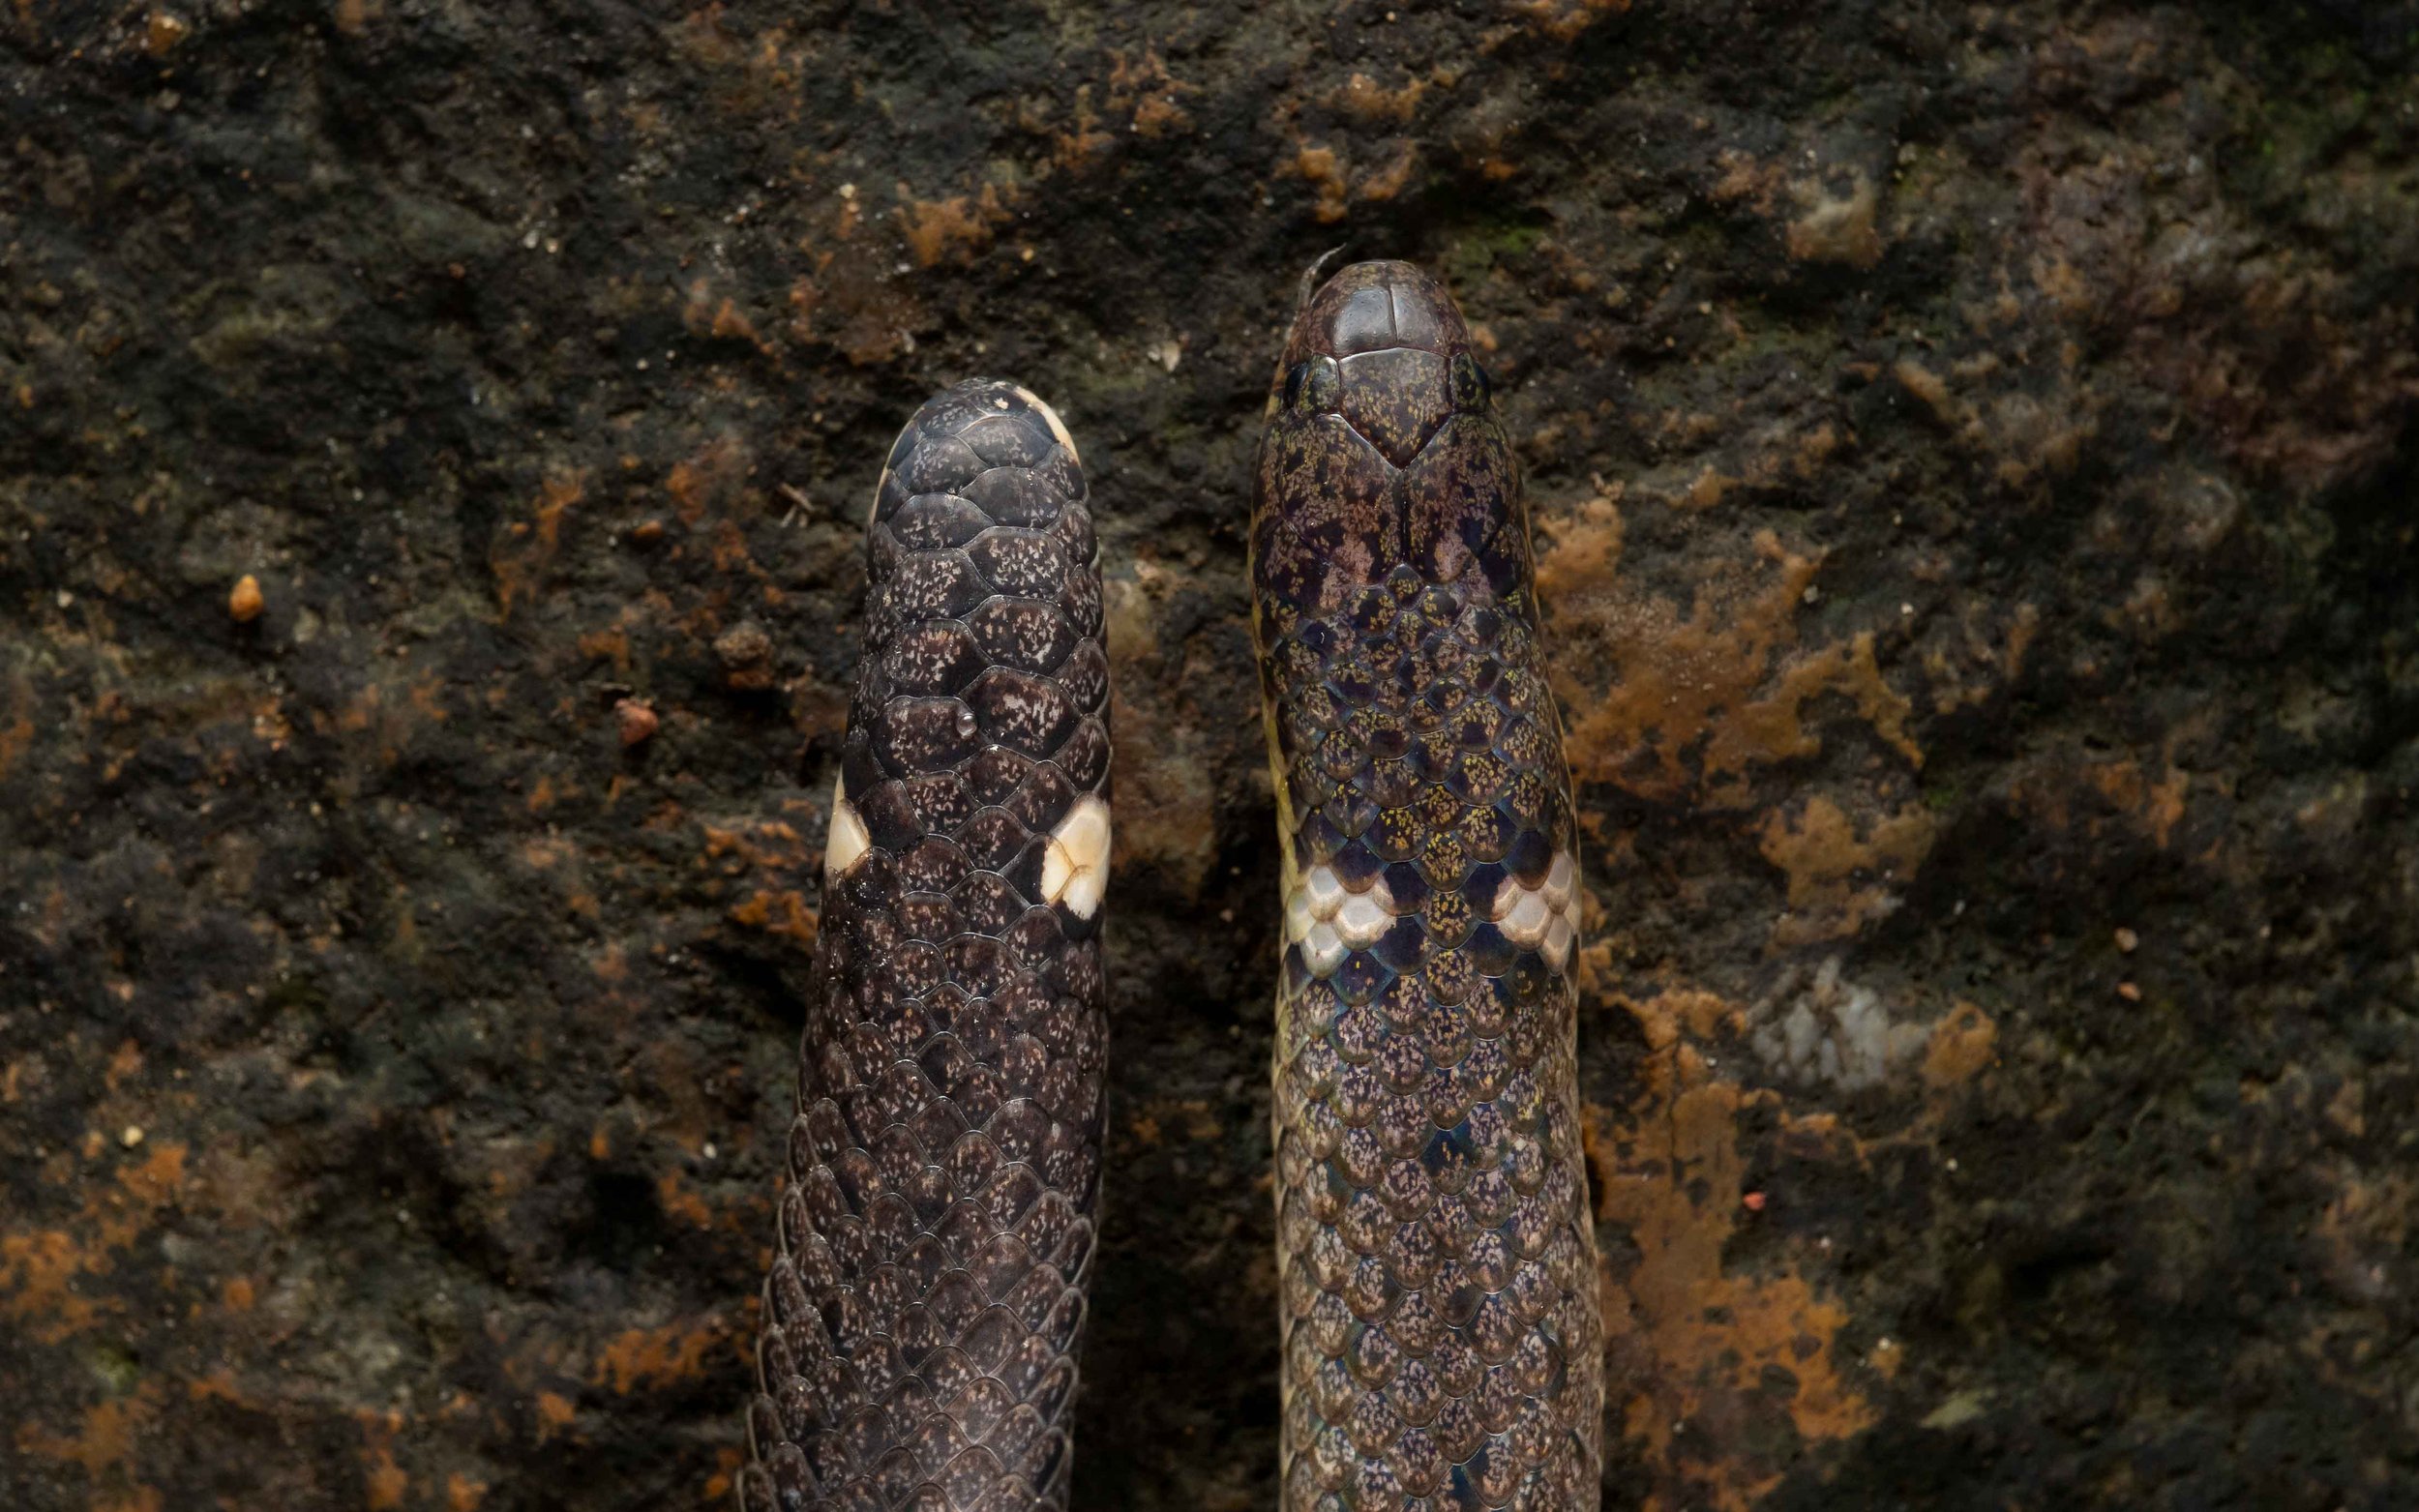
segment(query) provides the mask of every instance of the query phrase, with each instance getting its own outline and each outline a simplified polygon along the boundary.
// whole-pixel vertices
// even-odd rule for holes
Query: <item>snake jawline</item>
[[[1580,916],[1573,815],[1559,719],[1544,677],[1518,472],[1459,313],[1441,286],[1405,263],[1348,267],[1306,301],[1292,329],[1257,466],[1252,535],[1253,617],[1280,818],[1286,916],[1273,1074],[1283,1359],[1282,1505],[1291,1512],[1593,1509],[1599,1499],[1602,1373],[1596,1255],[1580,1144],[1571,969]]]

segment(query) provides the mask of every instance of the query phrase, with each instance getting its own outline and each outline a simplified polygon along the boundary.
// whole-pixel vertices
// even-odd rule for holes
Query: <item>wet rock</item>
[[[1641,0],[1271,12],[816,7],[67,7],[33,0],[7,16],[0,248],[0,1492],[9,1507],[628,1508],[716,1503],[733,1468],[851,667],[865,640],[862,515],[904,412],[967,373],[1011,373],[1065,416],[1094,482],[1119,743],[1109,1195],[1078,1428],[1078,1508],[1244,1509],[1271,1504],[1277,1408],[1266,1088],[1277,875],[1241,564],[1250,458],[1298,275],[1325,250],[1417,258],[1453,282],[1522,458],[1584,831],[1583,1064],[1611,1324],[1608,1508],[2419,1505],[2412,1248],[2419,901],[2419,565],[2408,517],[2419,376],[2419,102],[2410,4],[1805,7]]]

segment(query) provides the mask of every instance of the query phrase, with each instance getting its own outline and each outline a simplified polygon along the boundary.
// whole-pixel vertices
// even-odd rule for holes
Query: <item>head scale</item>
[[[1500,597],[1526,579],[1527,535],[1511,451],[1491,411],[1489,388],[1465,321],[1442,283],[1408,262],[1371,261],[1345,267],[1302,302],[1289,334],[1255,480],[1254,581],[1264,599],[1310,612],[1330,608],[1404,567],[1436,584],[1481,579]]]

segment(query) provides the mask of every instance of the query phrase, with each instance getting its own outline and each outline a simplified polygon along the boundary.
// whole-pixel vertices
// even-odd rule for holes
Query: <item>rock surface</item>
[[[2419,5],[1478,0],[1450,7],[638,6],[181,0],[155,9],[17,0],[0,43],[0,1498],[14,1508],[608,1509],[727,1505],[861,575],[858,518],[895,427],[927,392],[975,371],[1016,375],[1061,409],[1086,453],[1106,544],[1120,727],[1109,1218],[1079,1423],[1078,1507],[1245,1509],[1272,1499],[1276,1411],[1267,1094],[1275,871],[1240,567],[1249,454],[1299,271],[1332,245],[1439,268],[1483,333],[1530,487],[1590,849],[1581,1020],[1611,1337],[1608,1508],[2382,1507],[2419,1505],[2419,558],[2410,505],[2419,378]]]

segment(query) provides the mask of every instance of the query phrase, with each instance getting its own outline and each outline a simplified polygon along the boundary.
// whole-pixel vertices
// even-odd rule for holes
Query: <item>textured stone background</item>
[[[1528,470],[1590,835],[1583,1037],[1613,1336],[1609,1508],[2355,1508],[2419,1505],[2419,550],[2413,549],[2419,202],[2419,5],[1515,0],[1236,8],[364,0],[15,1],[0,26],[0,1497],[11,1508],[624,1509],[725,1505],[861,575],[855,519],[894,429],[926,391],[976,370],[1016,375],[1060,404],[1090,461],[1106,541],[1120,730],[1111,1201],[1078,1445],[1080,1508],[1259,1508],[1272,1496],[1275,1402],[1265,1089],[1274,871],[1240,583],[1247,457],[1298,270],[1333,244],[1441,268],[1483,330]]]

